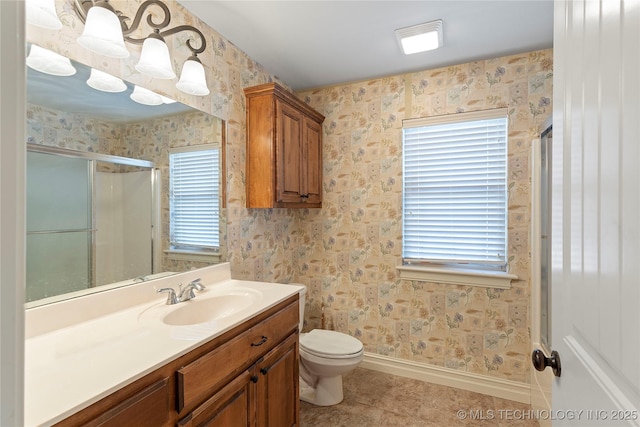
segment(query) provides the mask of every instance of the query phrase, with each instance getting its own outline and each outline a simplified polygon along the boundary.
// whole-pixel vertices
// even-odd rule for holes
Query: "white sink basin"
[[[197,298],[183,303],[179,303],[177,307],[165,316],[162,321],[166,324],[179,326],[203,323],[230,316],[251,306],[257,298],[255,294],[247,292],[241,293],[228,294],[199,299]]]
[[[196,292],[196,298],[173,305],[167,305],[163,303],[157,304],[147,308],[139,315],[139,319],[146,321],[160,321],[166,325],[177,326],[185,326],[203,324],[212,322],[229,317],[248,309],[261,299],[262,293],[254,289],[234,287],[230,287],[225,289],[207,290],[203,292]]]

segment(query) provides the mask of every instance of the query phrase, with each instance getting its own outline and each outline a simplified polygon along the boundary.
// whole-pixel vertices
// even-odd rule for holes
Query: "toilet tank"
[[[292,285],[295,285],[303,287],[302,288],[299,292],[299,332],[303,332],[302,331],[304,324],[304,314],[305,308],[306,294],[307,290],[305,285],[297,283],[292,283]]]

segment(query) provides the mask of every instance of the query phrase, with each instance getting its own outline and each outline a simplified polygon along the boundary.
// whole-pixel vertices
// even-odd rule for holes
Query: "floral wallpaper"
[[[26,135],[28,143],[58,147],[79,151],[83,151],[112,154],[112,146],[116,144],[120,136],[120,127],[108,122],[97,120],[86,116],[61,111],[33,104],[27,104],[27,112]]]
[[[322,305],[329,327],[360,338],[367,352],[528,383],[530,340],[530,188],[529,156],[532,140],[537,137],[544,120],[551,116],[552,82],[552,50],[544,50],[517,55],[302,92],[298,95],[324,115],[324,197],[322,210],[298,211],[297,244],[294,250],[297,269],[295,279],[308,285],[308,328],[319,327]],[[400,280],[396,268],[401,262],[402,230],[402,120],[494,108],[507,107],[509,112],[508,173],[508,228],[509,271],[520,278],[507,290]]]
[[[546,50],[302,92],[299,96],[326,116],[324,127],[324,199],[322,210],[245,209],[245,103],[242,88],[276,80],[260,65],[176,3],[168,0],[173,22],[195,25],[204,32],[209,47],[201,57],[212,94],[203,98],[185,95],[175,89],[175,81],[153,81],[137,73],[133,66],[139,56],[139,46],[127,45],[133,56],[125,60],[100,59],[78,47],[75,40],[82,30],[82,23],[74,16],[71,0],[56,0],[56,7],[65,27],[57,33],[27,29],[28,40],[156,91],[226,121],[227,177],[227,251],[234,278],[303,283],[308,287],[307,328],[319,326],[323,304],[328,327],[352,334],[362,340],[368,352],[523,382],[529,379],[530,275],[529,251],[530,195],[529,149],[544,120],[551,114],[552,50]],[[507,290],[399,280],[395,267],[401,263],[401,131],[402,119],[494,108],[509,107],[509,270],[520,278]],[[177,71],[187,55],[183,35],[167,39]],[[120,10],[131,11],[140,1],[111,1]]]

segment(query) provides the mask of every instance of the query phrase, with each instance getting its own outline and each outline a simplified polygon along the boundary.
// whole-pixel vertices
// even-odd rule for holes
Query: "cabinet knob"
[[[253,376],[252,375],[250,379],[253,383],[257,383],[259,378],[258,376],[254,375]]]
[[[264,376],[265,375],[268,373],[269,369],[267,368],[261,368],[260,370],[260,374],[261,372]]]
[[[302,194],[301,193],[300,198],[309,198],[309,194]]]

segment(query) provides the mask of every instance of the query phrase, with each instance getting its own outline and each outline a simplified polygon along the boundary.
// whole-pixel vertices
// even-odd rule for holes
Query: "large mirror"
[[[150,106],[136,103],[130,97],[135,85],[125,82],[126,90],[118,93],[100,91],[86,85],[92,69],[71,60],[76,72],[73,76],[53,76],[28,67],[27,84],[27,308],[118,286],[123,286],[224,261],[226,257],[226,234],[224,214],[224,147],[225,125],[223,120],[168,99],[160,105]],[[216,232],[216,243],[208,247],[190,247],[188,242],[178,245],[175,237],[181,227],[177,210],[177,184],[169,179],[180,172],[173,163],[178,154],[203,151],[216,153],[206,170],[217,170],[216,186],[210,190],[218,203],[212,207],[211,223]],[[170,188],[174,197],[170,200]]]

